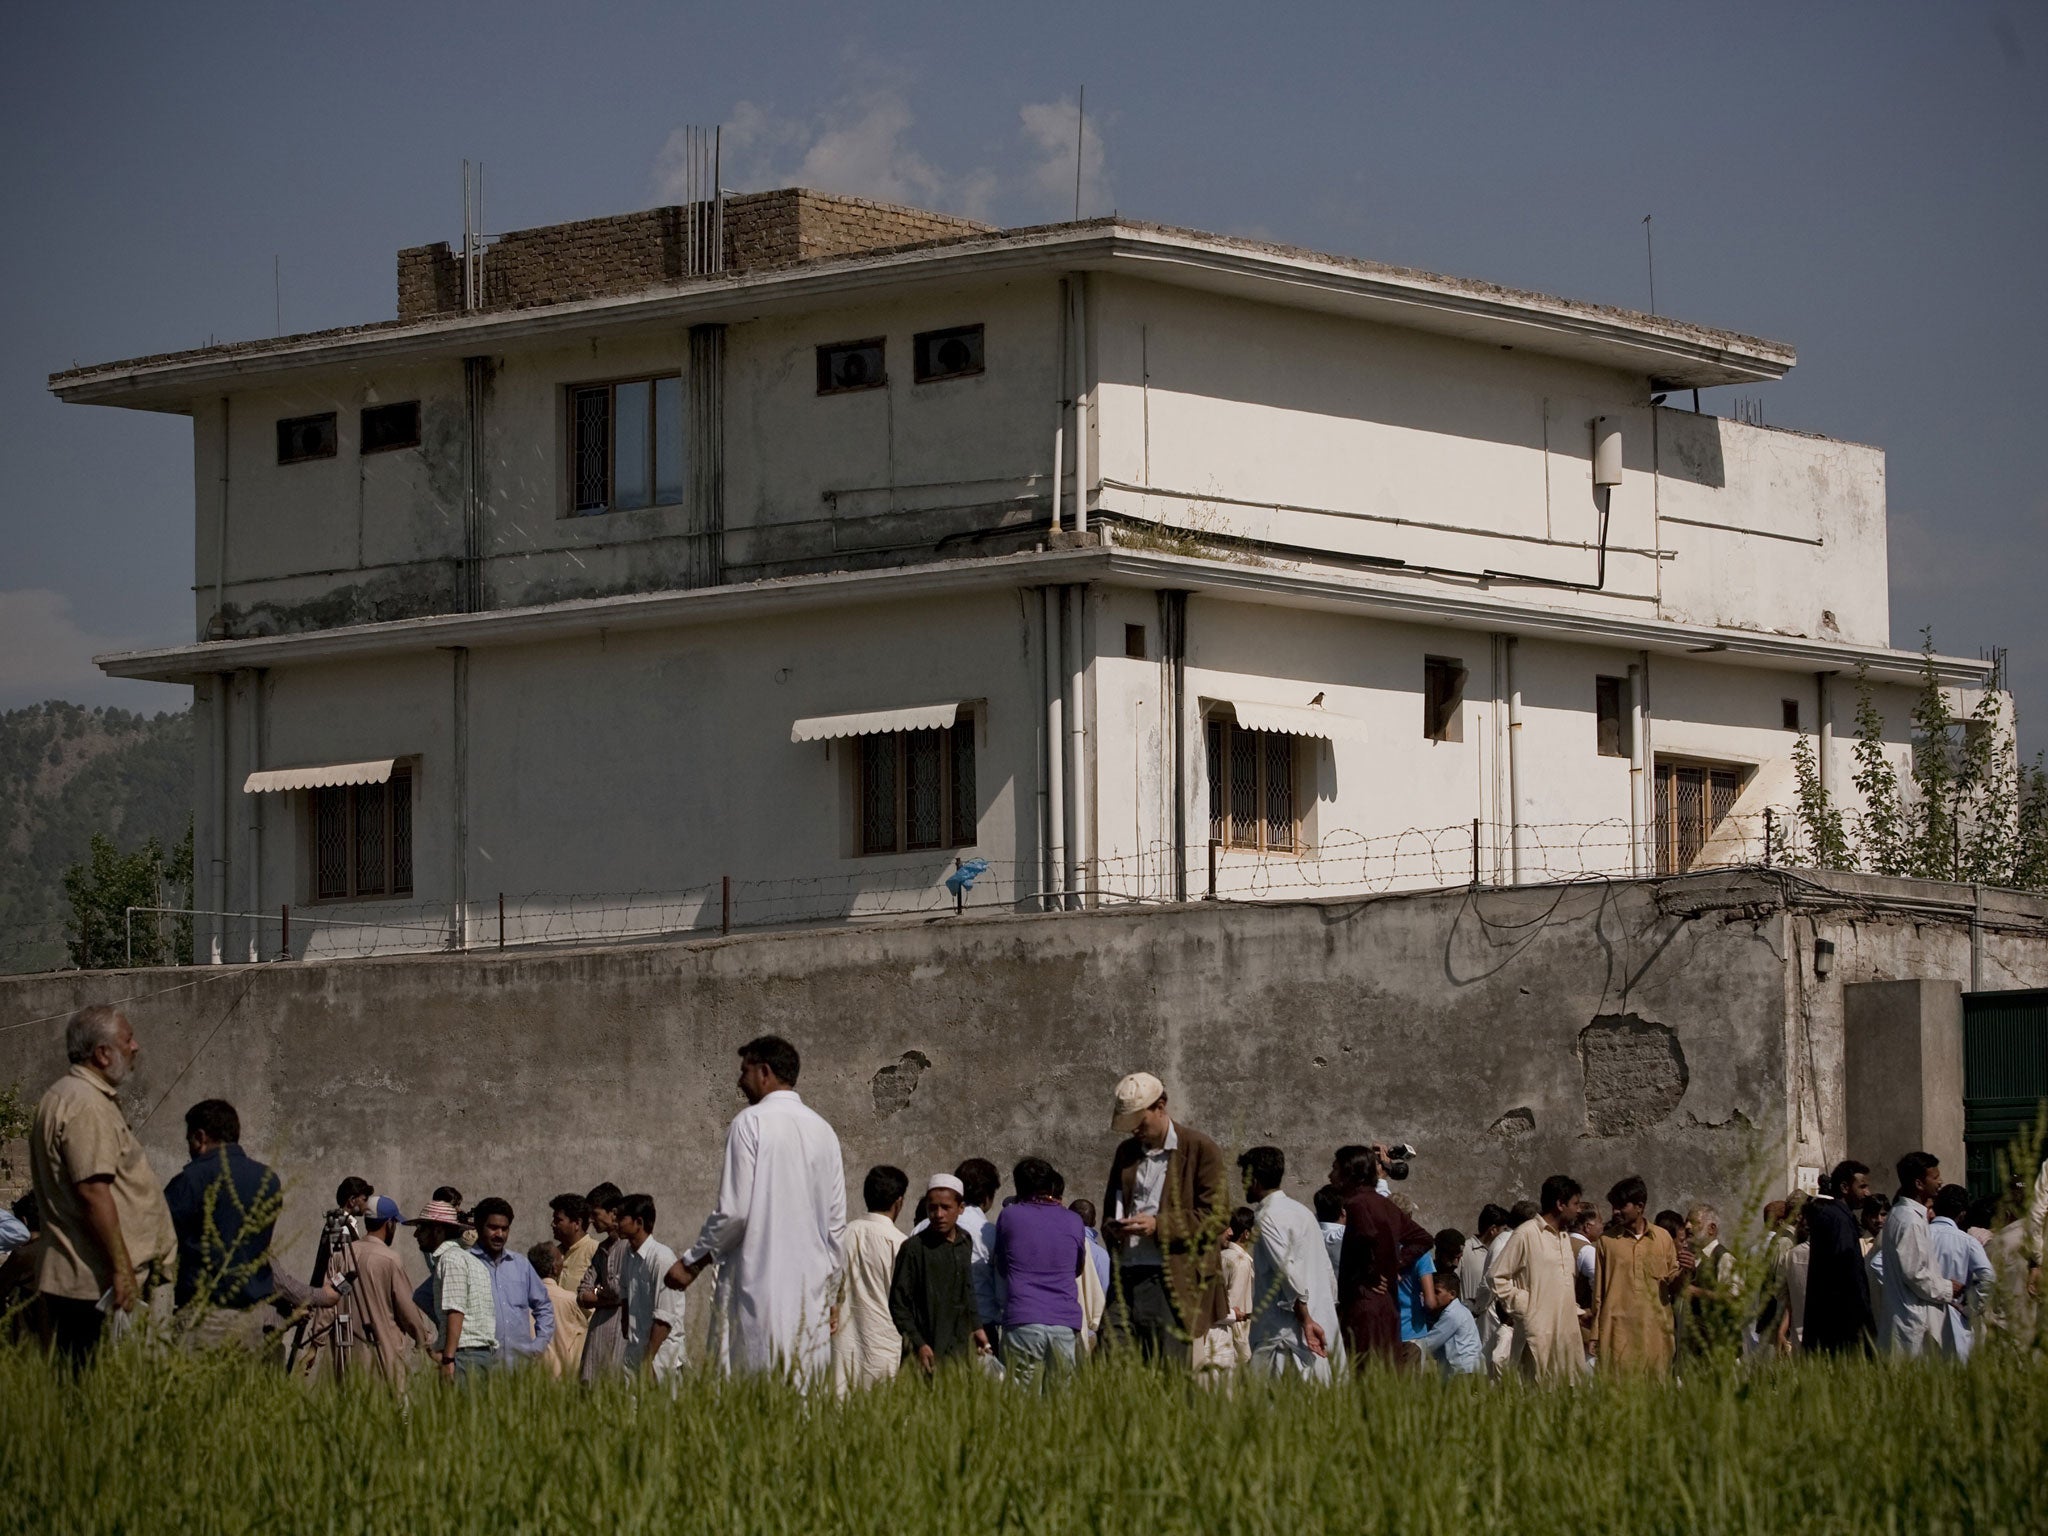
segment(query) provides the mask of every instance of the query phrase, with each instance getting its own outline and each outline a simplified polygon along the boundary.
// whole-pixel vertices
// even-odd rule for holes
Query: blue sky
[[[375,4],[10,7],[0,186],[12,238],[0,243],[0,458],[10,540],[0,571],[0,709],[47,696],[175,708],[182,691],[96,679],[92,650],[189,638],[192,494],[184,420],[55,404],[44,376],[68,366],[272,332],[280,267],[283,327],[290,332],[390,316],[396,248],[460,234],[460,160],[485,161],[493,231],[670,201],[668,142],[683,123],[728,125],[728,186],[799,182],[1023,223],[1072,210],[1071,101],[1085,83],[1090,116],[1083,208],[1248,234],[1617,304],[1647,304],[1642,215],[1653,214],[1661,311],[1794,342],[1801,360],[1788,381],[1760,389],[1766,421],[1881,445],[1889,452],[1894,643],[1931,624],[1944,651],[2008,645],[2027,746],[2048,746],[2048,637],[2038,363],[2048,351],[2048,11],[2037,5],[1271,5],[404,6]]]

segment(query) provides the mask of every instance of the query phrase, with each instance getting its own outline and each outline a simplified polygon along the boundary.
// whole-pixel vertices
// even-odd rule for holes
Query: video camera
[[[1412,1145],[1402,1142],[1396,1142],[1384,1145],[1384,1156],[1382,1163],[1386,1176],[1393,1181],[1407,1180],[1410,1173],[1410,1161],[1419,1155]]]

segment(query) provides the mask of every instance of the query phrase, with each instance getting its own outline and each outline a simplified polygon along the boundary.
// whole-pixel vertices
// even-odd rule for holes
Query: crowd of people
[[[864,1212],[849,1221],[839,1139],[798,1094],[799,1052],[771,1035],[739,1047],[741,1109],[728,1128],[715,1205],[680,1254],[658,1238],[655,1200],[608,1183],[551,1200],[549,1240],[518,1250],[511,1204],[439,1186],[411,1215],[361,1177],[342,1181],[307,1283],[271,1261],[282,1181],[243,1150],[234,1106],[206,1099],[186,1111],[187,1166],[160,1185],[118,1102],[140,1047],[120,1010],[91,1006],[67,1021],[68,1071],[40,1099],[30,1136],[31,1191],[5,1226],[0,1295],[29,1294],[36,1326],[56,1356],[76,1367],[155,1305],[183,1343],[274,1351],[307,1376],[363,1374],[402,1388],[417,1369],[457,1382],[518,1367],[591,1382],[636,1376],[673,1384],[685,1370],[685,1296],[710,1271],[708,1368],[729,1374],[774,1371],[846,1392],[961,1365],[1044,1389],[1099,1352],[1122,1352],[1219,1382],[1240,1371],[1325,1382],[1364,1362],[1454,1376],[1578,1382],[1595,1375],[1670,1376],[1708,1352],[1939,1354],[1965,1361],[1984,1327],[2031,1328],[2048,1206],[2048,1165],[2002,1228],[1923,1151],[1900,1159],[1895,1199],[1872,1194],[1868,1167],[1845,1160],[1818,1191],[1770,1204],[1762,1249],[1747,1265],[1728,1247],[1713,1207],[1657,1211],[1641,1177],[1608,1189],[1604,1216],[1568,1174],[1547,1177],[1535,1201],[1483,1205],[1471,1230],[1429,1229],[1395,1187],[1407,1149],[1369,1142],[1339,1147],[1308,1205],[1290,1196],[1283,1150],[1255,1145],[1230,1164],[1214,1139],[1175,1117],[1161,1079],[1139,1071],[1116,1083],[1109,1129],[1118,1136],[1100,1201],[1067,1198],[1064,1175],[1043,1157],[1023,1157],[1009,1175],[979,1156],[924,1178],[903,1229],[914,1180],[895,1166],[870,1167],[860,1183]],[[408,1228],[428,1271],[415,1285],[396,1244]]]

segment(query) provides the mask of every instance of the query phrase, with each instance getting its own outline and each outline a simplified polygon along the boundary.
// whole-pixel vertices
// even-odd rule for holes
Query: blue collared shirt
[[[553,1337],[555,1324],[553,1305],[529,1260],[509,1248],[495,1260],[480,1243],[469,1251],[483,1263],[491,1277],[498,1348],[511,1358],[542,1355]]]
[[[1944,1353],[1959,1359],[1968,1359],[1972,1345],[1972,1318],[1981,1310],[1994,1279],[1993,1269],[1982,1243],[1961,1229],[1950,1217],[1934,1217],[1928,1225],[1937,1263],[1945,1279],[1963,1282],[1964,1290],[1949,1306],[1942,1343]]]
[[[245,1155],[238,1144],[224,1144],[195,1159],[169,1181],[164,1192],[177,1240],[178,1264],[174,1295],[179,1307],[193,1300],[204,1277],[210,1305],[241,1309],[257,1305],[273,1294],[274,1284],[269,1257],[274,1223],[281,1203],[281,1185],[271,1169]]]

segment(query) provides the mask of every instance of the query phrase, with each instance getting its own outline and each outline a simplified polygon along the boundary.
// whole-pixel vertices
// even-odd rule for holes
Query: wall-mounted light
[[[1825,939],[1816,939],[1814,947],[1813,962],[1816,979],[1825,981],[1831,973],[1837,947],[1833,941]]]

